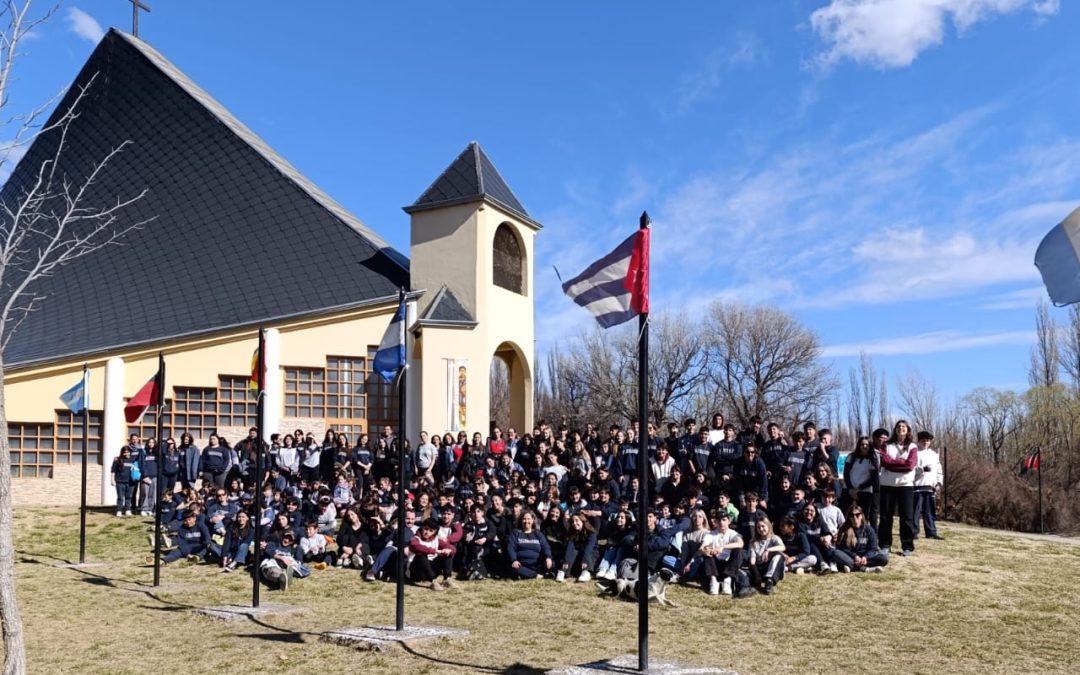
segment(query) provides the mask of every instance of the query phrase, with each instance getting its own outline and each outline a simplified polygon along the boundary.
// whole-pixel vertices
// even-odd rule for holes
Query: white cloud
[[[67,19],[70,30],[80,37],[96,45],[103,37],[105,32],[101,25],[89,14],[78,8],[72,7],[68,12]]]
[[[883,69],[908,67],[921,52],[943,43],[947,18],[951,20],[957,31],[963,33],[979,22],[1027,8],[1041,17],[1056,14],[1060,7],[1059,0],[831,0],[827,6],[815,10],[810,17],[811,25],[818,35],[831,46],[816,58],[819,65],[828,68],[846,59]]]
[[[945,330],[912,335],[825,346],[822,351],[822,357],[829,358],[857,356],[862,352],[874,356],[919,355],[944,352],[963,351],[977,348],[1004,345],[1027,345],[1033,343],[1035,336],[1034,331],[1007,331],[992,333],[977,333],[954,330]]]

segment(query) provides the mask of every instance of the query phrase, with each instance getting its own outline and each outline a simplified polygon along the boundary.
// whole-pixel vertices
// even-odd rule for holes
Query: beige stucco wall
[[[176,387],[217,388],[219,375],[249,376],[252,353],[257,345],[257,329],[227,332],[210,337],[119,351],[84,361],[90,366],[91,409],[98,410],[104,407],[104,370],[107,359],[119,357],[124,360],[123,389],[126,396],[131,396],[156,372],[159,349],[166,354],[166,398],[173,398]],[[276,327],[280,332],[280,369],[267,375],[279,379],[278,391],[283,392],[284,368],[291,366],[324,368],[328,355],[367,357],[368,345],[378,345],[397,302],[391,301],[386,304],[319,317],[282,323]],[[56,410],[64,406],[57,397],[79,379],[84,360],[80,359],[33,368],[8,370],[4,379],[8,418],[11,423],[54,423]],[[15,479],[13,493],[17,503],[77,503],[79,478],[75,466],[55,465],[52,479]],[[283,397],[277,401],[280,431],[291,431],[299,426],[322,435],[325,424],[323,420],[284,418]],[[94,504],[100,499],[100,467],[92,466],[89,492]],[[243,427],[222,426],[221,431],[230,439],[238,439],[247,433]]]
[[[413,213],[411,258],[414,288],[427,288],[427,303],[443,283],[450,288],[477,321],[477,326],[467,329],[430,326],[422,326],[422,354],[419,362],[425,429],[443,432],[451,427],[448,417],[447,360],[468,360],[467,428],[469,432],[488,433],[490,404],[488,379],[492,361],[501,345],[510,343],[521,361],[512,401],[511,423],[520,430],[532,427],[533,419],[534,327],[534,241],[536,229],[488,202],[468,204]],[[518,236],[525,260],[524,295],[494,285],[493,272],[494,238],[497,228],[504,223],[510,225]],[[428,304],[422,299],[419,309],[422,315]],[[444,274],[449,260],[454,269]]]

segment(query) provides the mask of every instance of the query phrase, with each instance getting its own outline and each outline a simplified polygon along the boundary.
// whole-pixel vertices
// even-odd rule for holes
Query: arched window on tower
[[[524,282],[525,274],[525,261],[522,247],[515,232],[509,224],[503,223],[497,228],[494,239],[493,254],[493,278],[495,285],[523,295],[525,294]]]

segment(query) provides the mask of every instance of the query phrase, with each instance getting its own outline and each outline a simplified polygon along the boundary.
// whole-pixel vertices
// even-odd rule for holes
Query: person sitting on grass
[[[181,525],[177,532],[175,540],[177,547],[165,556],[164,562],[168,564],[186,557],[193,562],[198,562],[204,560],[208,554],[211,541],[211,535],[205,523],[199,521],[197,511],[192,508],[184,512]]]
[[[413,582],[425,585],[432,590],[441,590],[452,586],[451,574],[453,557],[456,551],[449,543],[439,537],[439,525],[436,519],[428,518],[421,523],[417,535],[407,544],[410,557],[408,566],[409,574]],[[441,574],[442,580],[437,579]]]
[[[369,538],[357,508],[353,507],[346,510],[336,538],[339,549],[336,565],[340,567],[351,567],[360,570],[370,567],[371,557]]]
[[[811,552],[818,562],[818,571],[822,573],[836,572],[835,565],[833,561],[834,543],[834,534],[829,531],[814,502],[808,502],[804,506],[802,511],[797,520],[797,526],[800,532],[805,535],[810,546]]]
[[[880,549],[876,532],[869,524],[861,507],[854,505],[849,512],[847,520],[837,535],[834,559],[841,572],[859,571],[866,572],[882,572],[881,568],[888,564],[888,554]]]
[[[249,548],[254,538],[254,526],[247,511],[238,511],[231,525],[226,532],[220,556],[221,560],[222,572],[227,573],[245,565],[249,552]]]
[[[773,531],[772,524],[766,516],[754,523],[754,536],[749,546],[748,553],[748,569],[752,582],[753,587],[767,595],[771,594],[778,583],[783,579],[785,563],[784,553],[785,547],[784,543]]]
[[[578,512],[569,516],[565,536],[564,554],[562,559],[562,563],[556,577],[556,581],[562,582],[567,575],[576,576],[579,583],[591,580],[591,571],[595,561],[597,544],[597,534],[590,521],[583,513]]]
[[[300,551],[295,536],[290,529],[282,533],[280,542],[272,540],[266,543],[265,557],[262,562],[261,571],[264,580],[272,586],[276,586],[283,591],[287,590],[293,578],[303,578],[309,576],[310,570],[299,561]]]
[[[789,515],[783,518],[779,524],[778,533],[785,546],[784,556],[785,570],[799,574],[803,574],[808,570],[812,570],[818,561],[810,545],[807,535],[799,529],[796,520],[793,516]]]
[[[469,508],[470,520],[463,528],[463,540],[466,546],[464,560],[461,573],[461,578],[467,580],[481,580],[489,577],[488,560],[495,550],[495,528],[486,517],[484,505],[476,503]]]
[[[730,515],[725,511],[717,511],[710,516],[711,533],[703,542],[701,553],[703,561],[703,573],[709,580],[709,595],[715,595],[722,593],[731,597],[733,581],[738,575],[743,559],[743,540],[737,531],[730,527],[731,521]]]
[[[318,531],[318,523],[313,521],[306,524],[305,529],[305,536],[301,538],[299,543],[303,562],[310,563],[313,569],[322,570],[334,565],[336,558],[336,552],[328,550],[332,540]]]
[[[514,579],[539,579],[553,566],[551,549],[546,538],[537,528],[537,520],[533,511],[523,511],[518,520],[518,527],[511,534],[507,543],[507,554]]]
[[[687,583],[701,576],[703,571],[702,548],[710,534],[708,518],[703,510],[695,509],[690,516],[690,525],[687,531],[683,533],[682,541],[681,558],[678,567],[681,582]]]

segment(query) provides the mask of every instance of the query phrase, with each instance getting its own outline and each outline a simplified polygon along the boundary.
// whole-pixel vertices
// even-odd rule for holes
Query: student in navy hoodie
[[[756,492],[762,505],[767,507],[769,499],[767,470],[764,462],[758,454],[758,448],[751,444],[743,449],[742,456],[735,461],[732,466],[733,477],[732,482],[732,488],[739,499],[748,492]]]
[[[249,515],[246,511],[240,511],[236,515],[225,535],[220,557],[223,572],[230,572],[239,567],[245,566],[250,546],[254,538],[254,526]]]
[[[546,537],[538,530],[536,516],[530,511],[523,511],[519,519],[517,528],[510,535],[507,545],[507,554],[513,574],[517,579],[533,579],[540,578],[553,567],[552,553]]]
[[[194,558],[198,560],[205,560],[209,551],[209,545],[211,541],[211,535],[205,523],[198,520],[197,512],[189,510],[184,513],[182,522],[174,540],[177,547],[165,556],[164,562],[168,564],[176,561],[184,557]]]
[[[877,534],[867,521],[863,509],[857,505],[852,507],[845,523],[837,535],[834,559],[841,572],[859,571],[878,572],[888,563],[888,554],[879,549]]]
[[[796,574],[802,574],[811,569],[818,563],[818,559],[814,554],[806,534],[798,528],[795,517],[789,515],[784,517],[780,522],[777,534],[783,542],[785,547],[784,555],[785,569]]]

